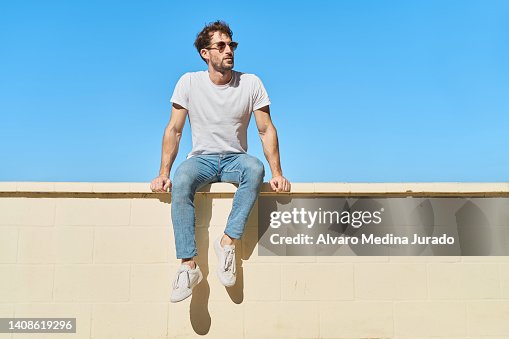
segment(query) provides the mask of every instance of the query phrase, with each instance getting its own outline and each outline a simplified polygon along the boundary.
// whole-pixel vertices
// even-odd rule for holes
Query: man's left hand
[[[290,192],[291,186],[290,182],[283,176],[274,176],[269,182],[271,186],[272,189],[277,192]]]

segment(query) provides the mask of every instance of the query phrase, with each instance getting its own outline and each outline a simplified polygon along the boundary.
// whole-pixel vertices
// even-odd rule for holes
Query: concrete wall
[[[0,317],[77,317],[77,334],[0,334],[0,338],[185,338],[204,336],[214,338],[509,338],[509,257],[258,257],[257,252],[257,206],[251,215],[243,238],[237,249],[239,265],[237,285],[228,289],[221,286],[215,275],[216,262],[211,243],[223,230],[231,205],[235,186],[227,184],[215,184],[196,196],[198,258],[205,280],[194,289],[193,297],[177,304],[169,303],[170,285],[179,263],[175,258],[173,234],[170,217],[171,195],[149,193],[148,184],[66,183],[5,183],[0,183]],[[291,194],[411,194],[415,193],[452,194],[472,193],[480,195],[509,194],[509,184],[343,184],[294,184]],[[266,186],[263,194],[271,194]]]

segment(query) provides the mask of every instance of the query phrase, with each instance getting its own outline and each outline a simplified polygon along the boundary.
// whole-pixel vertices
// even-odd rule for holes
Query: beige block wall
[[[43,183],[0,183],[0,317],[77,317],[77,334],[0,334],[1,338],[355,338],[509,338],[509,257],[258,257],[257,252],[257,205],[250,216],[243,239],[238,245],[238,283],[232,288],[224,289],[215,276],[216,261],[211,242],[223,231],[231,206],[235,186],[227,184],[215,184],[196,196],[198,260],[206,279],[194,289],[193,297],[177,304],[169,303],[171,281],[179,263],[176,259],[170,213],[171,199],[168,194],[151,194],[147,184]],[[293,185],[292,193],[321,194],[437,192],[445,194],[458,192],[504,194],[509,191],[507,184],[382,184],[309,183]],[[263,194],[270,194],[265,186]]]

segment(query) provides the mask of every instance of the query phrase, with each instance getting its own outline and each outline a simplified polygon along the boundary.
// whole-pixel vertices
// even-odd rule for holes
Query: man
[[[253,111],[265,154],[272,172],[271,186],[274,191],[290,192],[290,182],[282,175],[276,130],[270,118],[270,101],[261,81],[254,75],[234,71],[234,51],[239,43],[232,41],[232,32],[228,25],[220,20],[206,25],[198,35],[194,44],[201,57],[207,64],[208,71],[185,73],[178,82],[171,99],[172,105],[171,117],[163,138],[160,174],[151,183],[152,192],[163,192],[172,189],[172,218],[177,256],[182,262],[174,281],[170,301],[177,302],[190,296],[194,287],[202,280],[202,274],[194,259],[196,255],[194,195],[200,187],[213,182],[227,182],[239,184],[233,200],[233,206],[223,235],[214,242],[214,247],[219,263],[217,275],[224,286],[234,286],[236,279],[235,256],[235,240],[240,239],[243,233],[245,224],[258,195],[264,175],[264,168],[260,160],[247,154],[247,127]],[[193,148],[187,158],[176,170],[173,185],[169,178],[171,167],[175,159],[187,114],[191,124]]]

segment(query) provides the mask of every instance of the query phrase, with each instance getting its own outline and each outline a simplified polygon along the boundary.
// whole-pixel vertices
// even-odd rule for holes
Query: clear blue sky
[[[509,181],[509,0],[451,1],[352,1],[266,1],[244,2],[145,1],[3,1],[0,6],[0,181],[49,181],[148,182],[158,173],[163,131],[169,119],[171,94],[178,78],[185,72],[206,69],[193,46],[195,36],[207,22],[221,19],[231,24],[238,46],[235,69],[260,76],[272,100],[272,118],[279,132],[283,172],[292,182],[362,182]],[[253,119],[249,129],[249,153],[264,159]],[[191,135],[187,123],[176,164],[180,163],[191,149]],[[265,161],[268,180],[271,173]]]

